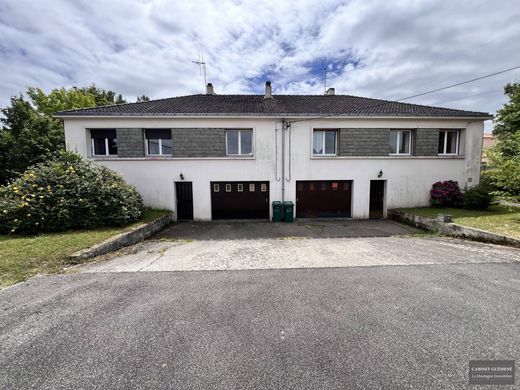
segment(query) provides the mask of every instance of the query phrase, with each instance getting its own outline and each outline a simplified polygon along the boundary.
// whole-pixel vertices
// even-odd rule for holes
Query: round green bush
[[[143,211],[143,203],[142,198],[135,188],[125,183],[119,175],[105,167],[97,165],[83,159],[77,154],[65,152],[54,160],[32,166],[19,177],[7,185],[0,187],[0,232],[9,234],[24,233],[52,232],[73,229],[82,229],[125,225],[140,218]]]
[[[466,189],[462,197],[462,207],[467,209],[478,210],[484,210],[488,209],[493,199],[489,187],[485,184],[480,184]]]

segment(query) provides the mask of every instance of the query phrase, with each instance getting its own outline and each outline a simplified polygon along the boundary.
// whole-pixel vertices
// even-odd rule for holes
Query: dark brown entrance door
[[[193,220],[193,203],[192,182],[176,182],[176,188],[177,210],[177,220],[183,221],[184,220]]]
[[[328,218],[351,217],[351,195],[352,181],[339,180],[335,181],[296,181],[297,196],[296,203],[296,216],[299,218]]]
[[[269,219],[269,182],[250,181],[246,182],[237,181],[227,182],[211,182],[212,219]]]
[[[370,197],[369,214],[369,218],[384,218],[384,210],[385,188],[385,180],[370,180]]]

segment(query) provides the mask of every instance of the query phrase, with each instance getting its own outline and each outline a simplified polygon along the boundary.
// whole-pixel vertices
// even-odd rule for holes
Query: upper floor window
[[[459,152],[459,140],[460,130],[439,130],[439,138],[438,153],[445,155],[457,155]]]
[[[318,156],[334,156],[338,153],[336,152],[337,146],[337,130],[313,130],[313,155]]]
[[[94,129],[90,130],[92,147],[92,156],[98,156],[117,155],[117,145],[116,130],[108,130]]]
[[[145,135],[146,155],[172,155],[172,135],[171,130],[167,129],[145,129]]]
[[[397,155],[411,155],[411,130],[390,130],[390,154]]]
[[[253,134],[252,130],[226,130],[226,155],[253,155]]]

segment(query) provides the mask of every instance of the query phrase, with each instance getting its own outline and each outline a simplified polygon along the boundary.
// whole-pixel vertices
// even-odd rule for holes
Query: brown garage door
[[[235,181],[231,182],[211,182],[212,219],[269,219],[269,182],[238,182]]]
[[[326,218],[351,217],[351,195],[352,181],[337,180],[339,181],[296,181],[297,193],[296,216],[300,218]]]

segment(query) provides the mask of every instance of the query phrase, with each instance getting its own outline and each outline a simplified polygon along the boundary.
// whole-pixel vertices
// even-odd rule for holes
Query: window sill
[[[318,157],[312,156],[310,160],[399,160],[403,160],[407,159],[414,160],[428,159],[432,160],[451,159],[465,159],[465,155],[454,155],[424,156],[402,155],[389,155],[387,156],[338,156]]]
[[[245,157],[238,156],[216,157],[182,157],[160,156],[133,157],[120,157],[116,156],[112,157],[106,156],[90,156],[89,158],[93,160],[100,161],[160,161],[195,161],[199,160],[203,161],[208,160],[218,160],[222,161],[237,160],[255,160],[255,156],[243,156]]]

